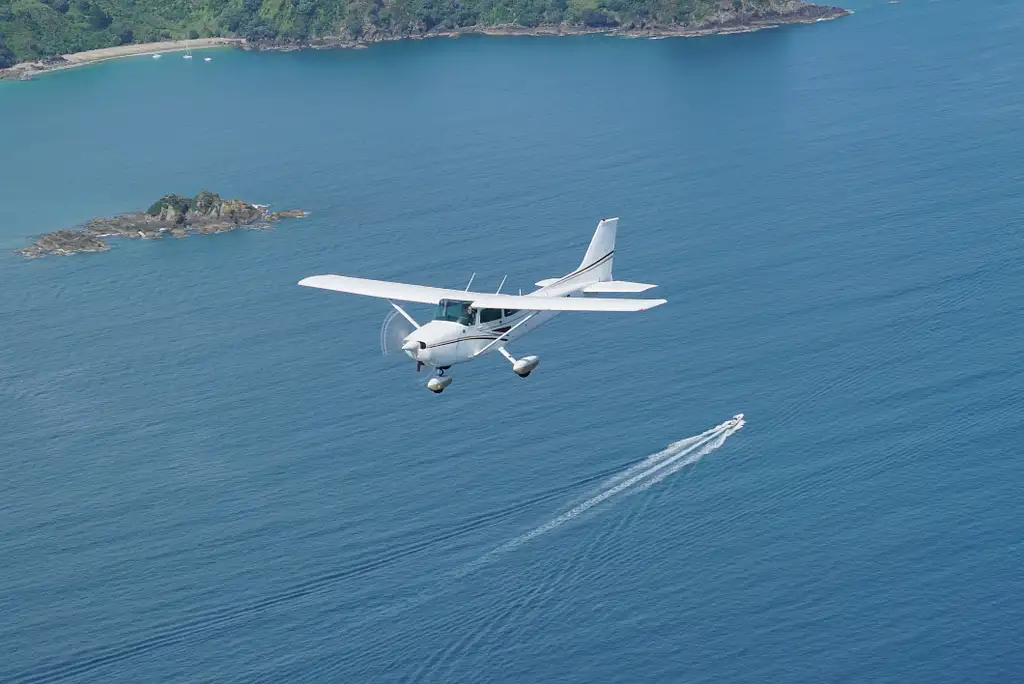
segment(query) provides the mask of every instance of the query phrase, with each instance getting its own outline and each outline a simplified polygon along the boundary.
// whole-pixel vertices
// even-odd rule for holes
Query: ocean
[[[1024,369],[1024,41],[1024,8],[1012,1],[855,0],[845,19],[734,36],[679,40],[469,37],[379,45],[366,50],[280,53],[209,50],[212,61],[134,57],[0,86],[0,682],[534,682],[585,683],[1010,682],[1024,679]],[[509,349],[541,357],[538,371],[521,380],[498,355],[452,368],[453,386],[435,397],[410,361],[378,349],[386,302],[296,286],[306,275],[336,273],[448,287],[517,290],[576,267],[600,217],[619,216],[615,277],[655,284],[668,304],[640,314],[564,314]],[[162,194],[204,190],[310,214],[272,229],[154,241],[114,241],[110,252],[28,260],[12,253],[41,232],[147,206]],[[741,411],[747,423],[736,433],[706,432]]]

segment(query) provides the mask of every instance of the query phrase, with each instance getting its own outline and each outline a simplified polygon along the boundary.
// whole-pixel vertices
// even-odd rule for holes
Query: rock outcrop
[[[212,234],[230,231],[241,227],[265,228],[272,222],[287,218],[301,218],[307,213],[298,209],[269,213],[265,205],[252,204],[236,199],[224,199],[212,192],[202,191],[194,197],[166,195],[152,205],[147,211],[92,219],[76,230],[59,230],[41,235],[32,245],[16,252],[33,259],[47,254],[67,255],[79,252],[96,252],[110,249],[104,238],[114,237],[158,239],[166,235],[182,239],[192,233]]]

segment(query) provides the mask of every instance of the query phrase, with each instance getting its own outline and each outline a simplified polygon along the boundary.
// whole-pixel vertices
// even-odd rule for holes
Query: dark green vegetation
[[[0,0],[0,67],[19,61],[130,43],[217,36],[235,36],[257,41],[298,41],[327,36],[353,38],[401,36],[466,27],[513,24],[525,27],[559,24],[594,27],[635,26],[680,26],[729,21],[746,14],[787,13],[803,4],[795,0]]]
[[[219,198],[220,197],[206,191],[202,191],[199,196],[195,199],[174,194],[170,194],[166,195],[149,207],[147,214],[154,217],[159,216],[167,211],[170,211],[176,214],[184,215],[200,196],[209,195]]]
[[[175,224],[183,224],[198,217],[213,217],[231,219],[237,223],[250,222],[261,216],[263,212],[255,206],[236,200],[226,200],[217,194],[203,189],[193,198],[172,194],[166,195],[151,205],[146,212],[148,216],[157,218],[162,221]]]

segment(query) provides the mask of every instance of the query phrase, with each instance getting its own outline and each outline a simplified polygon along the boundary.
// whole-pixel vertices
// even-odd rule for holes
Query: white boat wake
[[[682,439],[607,478],[580,503],[550,520],[519,536],[498,546],[452,573],[445,582],[446,586],[401,607],[399,611],[422,603],[456,585],[458,581],[473,573],[489,563],[539,537],[555,530],[601,504],[647,489],[682,469],[697,462],[720,447],[745,424],[742,413],[733,418],[698,435]],[[486,617],[464,638],[455,642],[449,649],[423,661],[411,681],[426,679],[428,674],[436,674],[447,664],[457,661],[486,634],[492,634],[510,619],[512,612],[522,610],[542,592],[551,593],[552,587],[539,585],[513,607],[500,609]]]
[[[607,479],[601,486],[600,491],[563,513],[528,532],[493,549],[455,573],[458,578],[471,573],[500,555],[514,550],[531,541],[560,527],[602,503],[620,495],[626,495],[647,489],[682,469],[697,462],[724,444],[727,439],[746,425],[742,413],[698,435],[682,439],[651,455],[642,461]]]
[[[504,555],[564,525],[604,503],[608,508],[610,503],[653,486],[682,469],[697,462],[723,445],[727,439],[741,429],[746,422],[740,413],[732,419],[692,437],[684,438],[604,479],[585,499],[554,518],[496,547],[450,573],[438,583],[418,595],[375,611],[369,622],[393,621],[396,616],[426,603],[454,589],[468,576]],[[485,617],[481,630],[468,640],[457,641],[453,647],[425,660],[411,681],[424,680],[426,673],[437,671],[447,662],[458,657],[455,653],[476,642],[484,632],[493,631],[494,622],[507,618],[508,609],[501,609],[491,618]],[[551,589],[538,586],[524,600],[528,602],[539,593]],[[362,630],[368,629],[369,623],[365,621],[358,626]]]
[[[655,465],[675,455],[679,454],[693,445],[700,444],[729,429],[729,425],[736,425],[734,432],[742,427],[744,421],[742,413],[732,419],[707,430],[698,435],[682,439],[670,444],[662,450],[650,455],[641,461],[606,479],[599,487],[603,488],[624,480],[628,479],[641,471],[645,471]]]

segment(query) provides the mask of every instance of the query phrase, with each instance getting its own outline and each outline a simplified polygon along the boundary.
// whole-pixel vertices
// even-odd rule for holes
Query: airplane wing
[[[642,311],[666,303],[665,299],[628,299],[569,297],[552,297],[521,295],[490,294],[336,275],[319,275],[305,278],[297,283],[304,286],[393,300],[431,304],[435,304],[442,299],[471,301],[474,308],[495,308],[540,311],[591,311],[624,312]]]
[[[316,275],[299,280],[299,285],[379,298],[430,304],[437,304],[440,299],[468,300],[473,294],[465,291],[352,277],[336,275]]]

